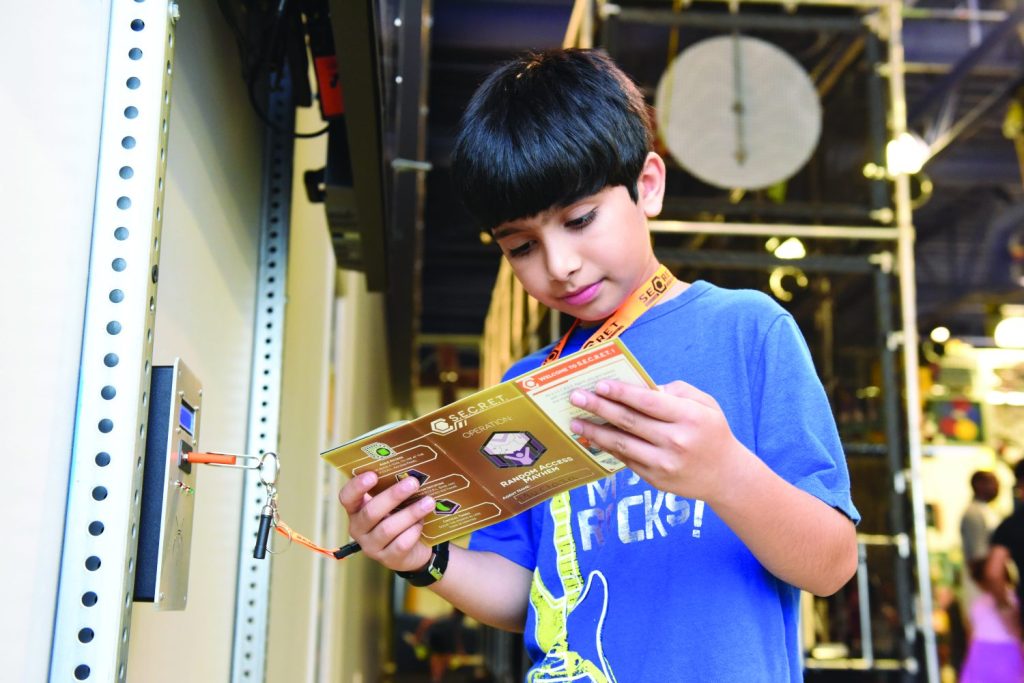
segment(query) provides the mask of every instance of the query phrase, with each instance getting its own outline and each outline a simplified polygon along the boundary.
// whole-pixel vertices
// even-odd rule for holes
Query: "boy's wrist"
[[[437,582],[442,578],[447,567],[449,558],[449,541],[431,547],[431,554],[429,560],[421,568],[411,571],[396,571],[397,575],[416,587],[425,587]]]
[[[731,448],[724,449],[719,460],[720,465],[719,472],[713,477],[714,485],[703,500],[713,507],[724,509],[747,497],[745,493],[752,484],[751,477],[755,475],[755,469],[760,460],[738,440],[734,440]]]

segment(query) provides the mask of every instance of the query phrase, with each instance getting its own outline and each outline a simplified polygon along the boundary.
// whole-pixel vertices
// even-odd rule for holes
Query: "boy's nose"
[[[579,256],[574,250],[566,248],[566,246],[557,243],[547,245],[546,250],[547,269],[552,280],[561,281],[568,281],[575,272],[580,268],[581,260]]]

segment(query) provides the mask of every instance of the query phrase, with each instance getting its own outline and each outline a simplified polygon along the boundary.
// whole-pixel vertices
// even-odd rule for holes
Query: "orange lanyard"
[[[644,313],[660,301],[663,296],[676,283],[676,278],[666,266],[659,264],[659,267],[650,279],[633,292],[582,346],[581,350],[615,337],[621,334]],[[542,364],[547,364],[559,358],[570,337],[581,321],[576,319],[568,331],[552,350]]]

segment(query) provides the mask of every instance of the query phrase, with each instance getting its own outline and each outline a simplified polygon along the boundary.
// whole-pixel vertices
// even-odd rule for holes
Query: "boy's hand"
[[[572,430],[618,458],[657,489],[683,496],[711,501],[717,499],[718,489],[729,481],[724,468],[729,467],[730,456],[746,450],[734,437],[721,409],[711,396],[684,382],[676,381],[663,386],[658,390],[611,380],[597,382],[595,391],[577,390],[569,397],[572,404],[606,420],[608,424],[600,425],[584,420],[572,420]]]
[[[421,542],[422,521],[434,508],[434,499],[425,497],[399,510],[395,509],[419,489],[419,481],[414,477],[406,477],[374,497],[368,494],[377,483],[377,475],[371,471],[356,476],[344,485],[339,494],[339,501],[349,516],[349,534],[359,543],[364,554],[395,571],[416,571],[427,565],[431,556],[431,548]]]

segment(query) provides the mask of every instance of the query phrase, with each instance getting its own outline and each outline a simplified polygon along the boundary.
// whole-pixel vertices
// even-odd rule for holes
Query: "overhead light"
[[[886,146],[886,165],[889,175],[894,176],[902,174],[914,174],[920,171],[929,157],[930,152],[928,144],[918,135],[909,131],[902,133],[894,139],[889,141]]]
[[[996,326],[993,333],[994,341],[997,347],[1004,348],[1024,348],[1024,317],[1013,316],[1003,318]]]
[[[773,251],[775,258],[791,260],[800,259],[806,257],[806,249],[800,240],[795,237],[790,237],[777,246]]]
[[[773,236],[766,241],[765,246],[766,251],[770,252],[777,258],[790,260],[804,258],[806,255],[806,249],[800,240],[795,237],[788,238],[784,241],[777,237]]]
[[[932,330],[929,336],[932,341],[938,344],[944,344],[951,338],[951,332],[946,326],[938,326]]]

